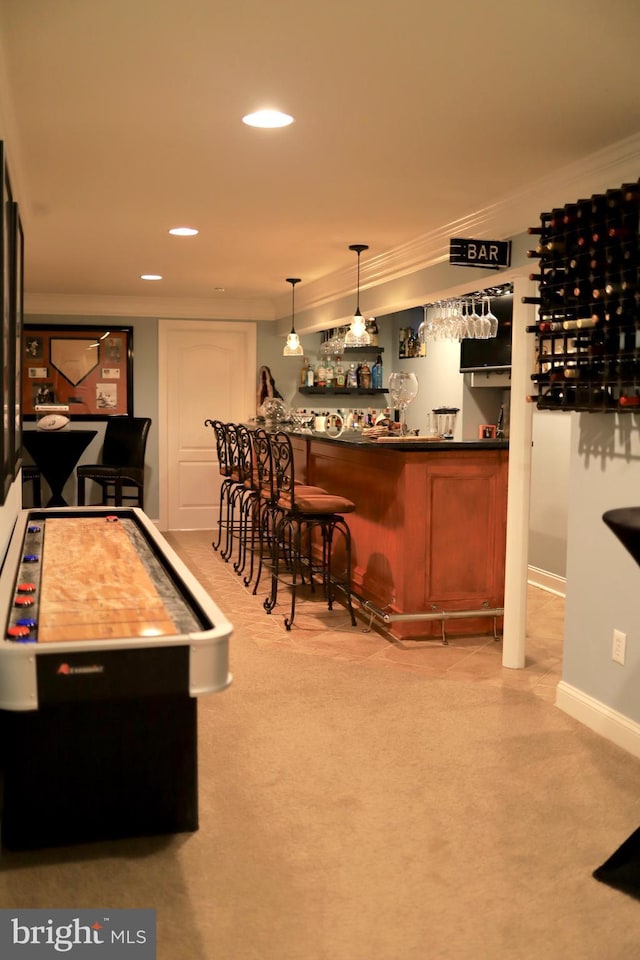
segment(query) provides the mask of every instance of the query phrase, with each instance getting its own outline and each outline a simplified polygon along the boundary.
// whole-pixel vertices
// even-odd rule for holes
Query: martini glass
[[[394,404],[394,407],[400,411],[400,436],[406,435],[406,408],[413,400],[418,392],[418,382],[415,374],[408,372],[396,372],[391,374],[389,379],[388,388]]]

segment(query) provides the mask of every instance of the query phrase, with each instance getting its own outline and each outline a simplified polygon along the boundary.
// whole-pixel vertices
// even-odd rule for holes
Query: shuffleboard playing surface
[[[179,632],[123,522],[107,522],[104,517],[47,518],[44,542],[38,636],[39,643],[122,637],[147,637],[173,635]]]

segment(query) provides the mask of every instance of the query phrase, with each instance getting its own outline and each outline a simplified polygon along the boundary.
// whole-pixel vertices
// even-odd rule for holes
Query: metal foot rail
[[[443,645],[449,645],[445,630],[445,621],[453,619],[472,619],[482,617],[493,617],[493,632],[494,640],[498,641],[497,624],[497,618],[504,615],[504,608],[483,606],[479,609],[455,611],[438,610],[434,609],[430,612],[398,613],[399,614],[389,613],[381,609],[371,602],[352,591],[351,596],[359,605],[363,611],[370,614],[369,630],[374,617],[386,624],[398,622],[419,621],[432,621],[437,620],[441,621],[441,635]],[[340,589],[340,584],[335,585]]]

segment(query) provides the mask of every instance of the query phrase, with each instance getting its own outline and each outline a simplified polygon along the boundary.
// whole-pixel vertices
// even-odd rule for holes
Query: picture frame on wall
[[[12,370],[13,337],[15,329],[15,320],[13,315],[11,290],[14,253],[13,225],[14,207],[4,147],[2,143],[2,154],[0,161],[3,194],[2,201],[2,222],[0,230],[0,253],[2,262],[0,299],[2,315],[2,334],[0,338],[1,402],[0,429],[0,502],[4,503],[10,486],[14,479],[15,433]]]
[[[69,415],[72,420],[106,420],[115,415],[133,415],[133,328],[124,326],[64,325],[56,326],[25,324],[22,332],[21,363],[21,388],[23,420],[30,421],[36,420],[36,404],[63,404],[69,406]]]
[[[22,337],[24,314],[24,236],[18,205],[14,202],[13,230],[14,242],[14,259],[12,273],[12,314],[13,318],[12,353],[13,409],[14,460],[13,469],[14,479],[18,475],[22,462]]]

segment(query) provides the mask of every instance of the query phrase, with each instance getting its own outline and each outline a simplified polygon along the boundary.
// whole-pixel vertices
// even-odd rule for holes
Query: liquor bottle
[[[329,358],[325,361],[326,381],[326,388],[333,388],[334,384],[334,368],[333,361]]]
[[[320,363],[317,369],[315,382],[317,387],[326,388],[326,367],[324,361],[320,361]]]
[[[381,355],[378,355],[375,363],[372,369],[372,384],[375,389],[383,389],[383,365]]]
[[[302,365],[300,373],[300,386],[308,386],[308,373],[309,363],[308,358],[305,358]]]
[[[334,372],[334,379],[336,387],[340,388],[345,386],[345,371],[341,359],[338,355]]]
[[[369,318],[366,322],[366,328],[369,335],[370,341],[369,345],[373,347],[377,347],[379,343],[379,332],[376,320],[375,318]]]
[[[357,375],[357,371],[355,362],[350,362],[349,369],[347,375],[347,387],[352,388],[357,388],[358,384]]]
[[[371,381],[372,377],[370,365],[365,361],[360,365],[359,380],[359,387],[370,389],[371,387]]]
[[[310,362],[307,367],[307,387],[313,387],[315,382],[315,372],[313,367]]]

